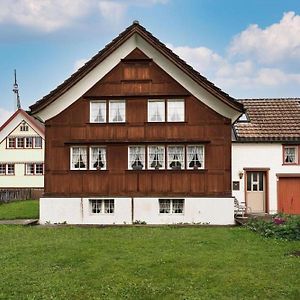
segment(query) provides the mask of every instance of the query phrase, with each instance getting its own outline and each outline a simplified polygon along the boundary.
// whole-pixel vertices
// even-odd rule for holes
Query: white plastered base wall
[[[132,221],[143,221],[149,224],[156,224],[205,223],[213,225],[230,225],[234,224],[234,211],[233,198],[193,198],[175,197],[185,200],[183,214],[159,214],[159,202],[158,198],[114,198],[115,204],[115,209],[113,214],[91,214],[89,203],[89,198],[40,198],[40,224],[51,223],[84,224],[132,224]]]

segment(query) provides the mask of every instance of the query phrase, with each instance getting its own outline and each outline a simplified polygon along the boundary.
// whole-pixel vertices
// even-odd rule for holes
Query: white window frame
[[[109,100],[109,123],[125,123],[126,121],[126,100]],[[122,121],[114,121],[113,118],[114,116],[112,114],[112,104],[113,104],[116,103],[123,104],[124,108],[124,112],[123,119]]]
[[[134,169],[132,166],[131,161],[132,163],[131,156],[131,149],[135,148],[138,147],[136,148],[141,148],[143,150],[141,164],[142,162],[143,166],[141,170],[145,170],[146,168],[146,147],[142,145],[132,145],[128,146],[128,170],[140,170],[138,169]]]
[[[71,146],[70,149],[70,170],[79,170],[77,171],[83,170],[87,170],[88,162],[88,150],[86,146]],[[86,158],[85,165],[87,165],[83,168],[77,168],[73,167],[73,148],[80,148],[85,149],[86,153]]]
[[[23,137],[16,137],[16,148],[20,149],[24,149],[25,145],[25,138]],[[23,146],[21,147],[18,146],[18,140],[21,139],[23,140]]]
[[[187,145],[186,148],[186,165],[187,169],[204,169],[205,167],[205,149],[204,145],[200,145],[196,144],[198,145]],[[189,149],[192,149],[194,147],[198,147],[202,148],[202,161],[198,157],[199,162],[201,163],[201,167],[196,167],[198,168],[192,167],[189,166],[189,165],[192,160],[190,162],[189,157]],[[193,155],[192,153],[191,155]]]
[[[107,121],[107,101],[105,100],[92,100],[94,101],[90,101],[90,123],[100,123],[98,124],[106,123]],[[98,122],[92,119],[92,108],[93,104],[99,104],[97,103],[104,104],[105,109],[104,110],[103,120],[101,123],[100,121]]]
[[[93,198],[89,199],[89,211],[91,215],[113,215],[115,212],[115,199],[98,199]],[[96,201],[98,207],[100,207],[100,211],[98,212],[93,212],[93,201]],[[106,204],[108,203],[109,205],[109,210],[107,210]],[[112,212],[110,212],[111,207],[110,204],[111,202],[112,204]]]
[[[147,149],[147,165],[149,170],[161,170],[165,169],[166,159],[165,160],[166,155],[166,153],[165,155],[166,150],[164,145],[149,145]],[[158,168],[156,167],[152,167],[151,165],[153,161],[152,159],[152,162],[150,156],[152,155],[152,151],[151,148],[157,148],[155,147],[164,149],[163,150],[163,153],[162,166]]]
[[[15,149],[16,147],[16,142],[17,144],[16,139],[16,137],[7,137],[7,148],[10,149]],[[10,140],[14,140],[14,147],[10,147]]]
[[[176,169],[176,167],[174,170],[184,170],[185,168],[186,157],[185,156],[185,146],[183,145],[168,145],[167,148],[167,153],[166,157],[167,156],[166,160],[167,164],[167,169],[169,170],[173,170],[173,169],[174,168],[170,167],[170,163],[173,161],[169,159],[170,148],[174,148],[179,147],[183,149],[182,158],[181,163],[182,165],[180,169]]]
[[[166,198],[168,199],[160,198],[158,199],[159,209],[159,214],[166,215],[184,215],[185,211],[185,199],[179,198],[181,199],[172,199]],[[183,212],[176,212],[174,208],[174,203],[175,201],[179,201],[183,202],[182,211]],[[169,201],[169,212],[161,212],[161,202],[164,201]]]
[[[40,149],[42,149],[43,145],[43,141],[42,137],[38,136],[34,136],[33,139],[33,148]],[[36,141],[38,138],[41,142],[40,146],[36,146]]]
[[[107,154],[106,147],[104,146],[90,146],[89,149],[89,170],[107,170]],[[95,168],[93,165],[94,162],[92,160],[93,156],[92,149],[95,149],[93,148],[98,148],[105,152],[103,153],[105,154],[101,154],[101,159],[103,156],[103,161],[101,162],[105,165],[103,167],[99,168]]]
[[[4,173],[1,173],[0,171],[0,176],[5,176],[7,172],[7,164],[5,163],[0,163],[0,165],[4,166]]]
[[[185,120],[185,99],[167,99],[167,122],[184,122]],[[170,107],[170,103],[175,103],[178,102],[183,103],[183,111],[182,113],[183,119],[173,120],[171,118],[170,111],[171,111]]]
[[[15,174],[15,164],[13,163],[7,163],[6,166],[6,175],[10,176],[14,176]],[[13,167],[13,173],[9,173],[9,170],[8,172],[9,168],[8,169],[9,165],[12,165]]]
[[[288,145],[284,145],[283,148],[283,164],[286,165],[297,165],[298,163],[298,146]],[[286,160],[286,150],[288,149],[295,149],[295,161],[293,162],[288,162],[284,161]]]
[[[154,123],[157,122],[165,122],[165,112],[166,108],[165,99],[149,99],[148,101],[147,108],[148,122]],[[163,104],[162,119],[163,120],[151,120],[151,116],[150,111],[151,113],[150,109],[151,103],[156,103],[154,102],[158,103],[162,103]]]
[[[27,135],[24,139],[24,148],[29,149],[33,148],[33,142],[34,144],[33,137],[29,136],[28,137]],[[30,140],[31,138],[31,146],[27,146],[27,142],[28,138]]]

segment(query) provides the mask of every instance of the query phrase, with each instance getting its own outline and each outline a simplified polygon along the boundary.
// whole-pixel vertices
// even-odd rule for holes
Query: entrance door
[[[265,192],[266,188],[265,179],[265,172],[260,171],[256,172],[257,171],[246,172],[247,178],[246,197],[246,201],[248,212],[249,213],[264,213],[266,210],[266,194]]]

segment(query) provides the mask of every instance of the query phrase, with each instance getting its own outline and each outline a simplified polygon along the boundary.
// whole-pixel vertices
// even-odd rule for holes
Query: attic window
[[[25,132],[23,131],[28,131],[29,129],[29,128],[25,121],[23,121],[20,126],[20,131]]]
[[[240,122],[249,122],[249,119],[247,114],[245,113],[241,115],[238,120]]]
[[[106,101],[93,101],[91,102],[90,103],[90,122],[93,123],[105,123],[106,121]]]

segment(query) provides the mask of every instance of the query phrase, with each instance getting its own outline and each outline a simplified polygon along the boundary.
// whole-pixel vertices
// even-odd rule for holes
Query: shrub
[[[273,216],[271,220],[265,220],[261,219],[253,218],[248,222],[246,226],[251,230],[256,232],[265,237],[271,237],[280,239],[291,240],[300,240],[300,215],[284,215],[281,214]]]

